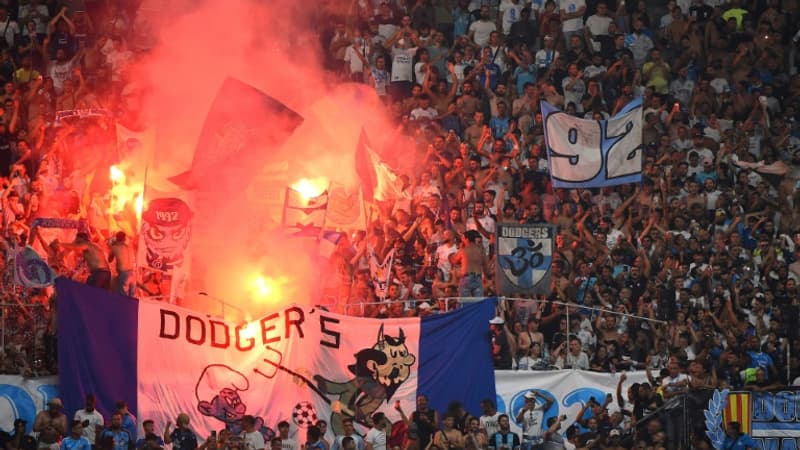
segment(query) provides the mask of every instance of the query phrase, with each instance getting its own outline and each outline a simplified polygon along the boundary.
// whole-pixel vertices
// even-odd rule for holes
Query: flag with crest
[[[361,188],[357,186],[349,189],[343,184],[336,182],[332,182],[328,191],[328,202],[324,222],[324,229],[357,230],[366,230],[366,216],[362,192]]]

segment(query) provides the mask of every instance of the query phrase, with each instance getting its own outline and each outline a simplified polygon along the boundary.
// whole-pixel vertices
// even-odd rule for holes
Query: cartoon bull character
[[[349,417],[363,424],[367,424],[367,418],[380,408],[384,400],[388,403],[401,384],[410,377],[412,367],[416,360],[415,356],[410,354],[405,342],[404,332],[401,328],[397,337],[385,335],[382,324],[378,333],[376,344],[370,348],[363,349],[355,354],[355,363],[348,366],[348,370],[355,376],[351,379],[343,382],[336,382],[328,380],[319,375],[314,376],[318,390],[327,395],[337,396],[341,406],[341,414],[333,414],[330,421],[335,434],[339,435],[343,434],[342,417]]]
[[[243,374],[225,365],[216,364],[205,367],[198,381],[195,390],[196,394],[198,411],[205,416],[214,417],[225,424],[225,428],[235,435],[241,434],[242,429],[241,419],[246,415],[247,407],[238,393],[249,389],[249,381]],[[257,416],[255,429],[260,431],[268,440],[275,436],[274,431],[264,426],[264,420]]]

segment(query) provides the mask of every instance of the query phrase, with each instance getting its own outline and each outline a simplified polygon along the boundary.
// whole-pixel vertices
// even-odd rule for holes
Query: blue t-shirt
[[[494,137],[497,139],[503,138],[508,132],[510,125],[510,117],[503,117],[503,118],[494,116],[490,119],[489,126],[492,131]]]
[[[61,445],[61,450],[92,450],[92,447],[88,439],[82,436],[76,439],[70,436],[63,439]]]
[[[738,438],[734,439],[729,436],[726,436],[722,448],[726,450],[746,450],[748,447],[754,449],[758,448],[755,442],[750,436],[746,434],[741,434]]]
[[[113,450],[129,450],[133,449],[134,442],[130,434],[125,428],[118,430],[114,430],[108,429],[104,430],[100,436],[101,440],[110,436],[113,440]]]
[[[536,66],[532,63],[528,68],[524,68],[521,66],[516,67],[513,74],[516,79],[516,85],[519,98],[524,95],[524,87],[526,83],[536,84]]]
[[[122,428],[128,431],[129,434],[134,443],[137,436],[137,425],[136,418],[129,412],[122,416]]]
[[[486,80],[486,73],[487,69],[490,72],[489,77],[489,86],[493,91],[497,88],[497,84],[501,74],[500,67],[496,64],[491,62],[484,65],[479,74],[479,81],[481,86],[485,86]]]
[[[751,362],[749,367],[754,368],[763,368],[767,377],[769,376],[769,366],[773,365],[773,361],[770,355],[762,352],[748,351],[747,353],[750,358]]]
[[[453,10],[452,14],[454,22],[453,37],[454,39],[460,36],[466,36],[470,25],[471,20],[471,16],[469,12],[465,11],[460,8],[457,8]]]

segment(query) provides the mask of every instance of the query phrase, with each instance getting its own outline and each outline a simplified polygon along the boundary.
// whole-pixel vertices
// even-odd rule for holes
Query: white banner
[[[569,418],[561,429],[565,430],[573,422],[582,405],[592,397],[602,402],[606,394],[614,394],[614,403],[608,408],[612,411],[618,410],[616,388],[620,375],[573,370],[553,371],[495,371],[498,412],[509,414],[513,432],[522,433],[514,418],[524,404],[524,394],[533,388],[545,396],[552,396],[555,400],[552,407],[544,415],[544,420],[565,413]],[[7,431],[12,429],[13,421],[18,418],[26,419],[30,428],[36,413],[44,408],[49,399],[57,396],[57,377],[47,377],[32,379],[9,375],[0,377],[0,428]],[[246,390],[241,390],[242,386],[236,384],[236,379],[220,373],[224,372],[234,375],[239,370],[221,369],[205,370],[205,378],[221,376],[216,382],[227,383],[237,388],[242,400],[255,406],[261,404],[257,397],[248,402],[247,394],[255,394],[259,389],[255,384]],[[281,383],[283,393],[294,395],[301,391],[304,400],[314,400],[301,386],[303,382],[295,378],[293,383]],[[626,372],[627,378],[621,389],[625,396],[630,384],[646,382],[645,371]],[[208,421],[210,427],[216,426],[212,417],[197,413],[197,405],[185,404],[185,411],[195,411],[194,419],[201,422]],[[160,415],[157,402],[152,406],[145,406],[147,417],[166,421],[175,419]],[[159,353],[139,355],[141,359],[150,359],[159,366],[173,360]],[[201,392],[210,385],[203,386],[196,380],[183,380],[192,386],[197,386],[196,396],[213,398],[215,392]],[[292,422],[291,411],[281,411],[287,416],[279,416]],[[163,395],[175,396],[160,389],[153,389]],[[411,411],[415,408],[410,404],[405,406],[405,411]],[[376,336],[364,336],[365,340],[374,340]],[[277,417],[269,417],[269,422],[276,421]],[[301,373],[306,376],[311,374],[301,369]],[[415,327],[403,327],[410,331]],[[157,324],[161,318],[154,317]],[[262,377],[251,377],[254,381]],[[197,351],[207,351],[199,347]],[[408,388],[416,383],[408,383]]]
[[[613,394],[613,403],[609,405],[609,411],[619,411],[616,395],[616,388],[622,373],[614,374],[575,370],[557,370],[553,371],[495,371],[497,397],[496,402],[498,411],[509,415],[512,431],[521,434],[521,428],[515,419],[525,402],[524,395],[533,389],[540,394],[536,402],[542,404],[542,398],[553,398],[553,405],[544,412],[543,423],[549,418],[567,414],[567,419],[561,427],[564,432],[574,421],[581,408],[593,397],[602,404],[607,394]],[[627,403],[627,389],[631,384],[647,382],[645,370],[634,372],[624,372],[628,378],[623,384],[621,392]]]
[[[27,431],[31,432],[35,417],[38,412],[44,409],[46,405],[52,398],[57,397],[58,387],[58,377],[25,378],[18,375],[0,375],[0,429],[9,432],[13,430],[13,422],[17,419],[24,419],[27,423]]]

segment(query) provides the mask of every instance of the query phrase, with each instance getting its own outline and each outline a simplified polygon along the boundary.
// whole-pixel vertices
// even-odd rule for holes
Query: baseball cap
[[[503,318],[502,318],[498,316],[495,317],[489,321],[490,324],[497,325],[502,325],[505,323]]]
[[[186,202],[178,198],[159,198],[151,201],[148,206],[142,217],[144,221],[161,226],[174,225],[186,225],[191,219],[193,214]]]
[[[536,395],[534,391],[529,391],[523,396],[527,399],[535,399]]]

